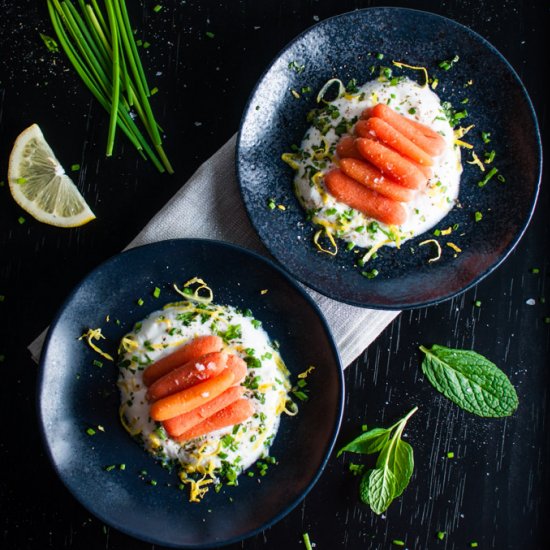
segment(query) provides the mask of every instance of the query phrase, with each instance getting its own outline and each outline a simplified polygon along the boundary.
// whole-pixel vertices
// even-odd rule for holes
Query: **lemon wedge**
[[[46,141],[38,125],[33,124],[22,132],[16,139],[9,159],[8,176],[10,191],[15,201],[27,212],[39,221],[58,227],[76,227],[84,225],[96,217],[69,176],[65,174],[64,170]]]

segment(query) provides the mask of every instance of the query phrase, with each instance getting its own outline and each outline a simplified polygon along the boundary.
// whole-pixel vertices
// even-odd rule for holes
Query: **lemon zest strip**
[[[309,366],[306,370],[300,373],[297,377],[301,379],[305,379],[310,373],[314,371],[316,367],[314,366]]]
[[[322,252],[328,254],[332,256],[336,256],[338,252],[338,247],[336,242],[331,232],[328,228],[324,227],[317,231],[314,236],[313,241],[317,249]],[[334,248],[334,250],[324,249],[320,243],[319,244],[319,239],[323,233],[324,233],[329,240],[331,244]]]
[[[469,164],[474,164],[478,166],[483,173],[485,171],[485,167],[475,152],[472,152],[472,161],[465,161]]]
[[[339,87],[337,99],[341,97],[345,94],[345,88],[341,80],[336,78],[334,78],[327,81],[321,89],[317,95],[316,102],[319,103],[323,100],[326,104],[327,102],[323,99],[326,92],[334,83],[338,83],[338,89]]]
[[[455,244],[451,242],[447,242],[446,244],[457,253],[463,252],[462,251],[462,249],[461,249]]]
[[[363,256],[362,261],[363,265],[367,263],[378,250],[383,246],[392,242],[389,238],[385,240],[372,246],[367,253]]]
[[[88,331],[78,338],[79,340],[86,339],[86,341],[91,348],[103,357],[111,361],[114,361],[113,357],[107,353],[101,350],[98,346],[94,344],[92,340],[96,340],[105,339],[105,337],[102,333],[100,328],[93,329],[89,328]]]
[[[455,139],[454,142],[456,145],[469,149],[473,149],[473,145],[470,144],[459,139]]]
[[[186,282],[184,285],[184,289],[189,287],[194,284],[200,285],[194,290],[192,294],[187,294],[183,291],[174,283],[173,286],[176,291],[181,295],[187,299],[193,301],[200,303],[207,304],[211,303],[213,299],[213,293],[212,291],[205,282],[205,281],[197,277],[194,277]],[[200,293],[203,289],[206,289],[207,295],[205,296],[201,296]]]
[[[301,167],[300,166],[296,161],[296,157],[297,156],[292,153],[283,153],[281,156],[281,160],[291,167],[293,170],[297,170]]]
[[[423,246],[427,244],[431,243],[435,244],[437,250],[437,254],[435,257],[428,259],[428,263],[431,263],[437,261],[441,258],[442,251],[440,243],[435,239],[429,239],[419,243],[419,246]]]
[[[424,73],[425,81],[423,85],[425,88],[428,84],[429,79],[428,72],[426,68],[421,66],[415,66],[407,64],[393,60],[391,63],[399,68],[407,68],[409,69],[422,71]]]

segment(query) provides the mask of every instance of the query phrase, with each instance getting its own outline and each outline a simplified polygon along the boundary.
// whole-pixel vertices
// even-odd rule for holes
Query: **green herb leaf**
[[[447,348],[443,346],[435,345],[430,349],[420,346],[425,355],[422,365],[422,370],[434,387],[449,399],[465,410],[483,417],[501,417],[510,416],[516,409],[518,405],[517,393],[507,377],[496,365],[481,355],[473,351]]]
[[[394,497],[397,486],[396,477],[388,467],[373,469],[368,478],[368,483],[367,494],[368,502],[372,510],[377,514],[383,513],[390,505]]]
[[[387,443],[380,454],[376,466],[383,467],[386,463],[388,468],[392,471],[395,477],[395,487],[394,498],[400,496],[408,485],[414,469],[414,454],[411,445],[399,438],[395,439],[391,442]]]
[[[382,428],[374,428],[361,434],[356,438],[338,451],[337,456],[338,457],[344,452],[350,452],[362,454],[373,454],[380,451],[384,447],[390,436],[390,430]]]
[[[361,499],[365,504],[370,505],[369,496],[369,486],[370,476],[374,470],[372,469],[366,470],[361,479],[359,490]]]

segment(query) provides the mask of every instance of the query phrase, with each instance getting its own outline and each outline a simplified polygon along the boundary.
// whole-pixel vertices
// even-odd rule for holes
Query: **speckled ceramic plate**
[[[208,548],[236,542],[272,525],[296,506],[318,479],[332,449],[341,420],[343,401],[343,377],[339,358],[328,328],[317,307],[304,291],[273,263],[243,249],[216,241],[196,240],[170,240],[141,247],[117,255],[93,271],[71,294],[51,326],[41,359],[38,395],[38,406],[45,444],[57,473],[70,491],[88,510],[107,524],[137,538],[159,545],[181,548]],[[238,487],[225,487],[218,493],[210,490],[201,503],[188,503],[188,492],[179,490],[176,473],[165,470],[126,433],[119,420],[119,393],[116,386],[117,366],[99,356],[77,338],[88,328],[101,327],[106,339],[100,342],[101,348],[115,356],[119,339],[138,321],[164,304],[182,298],[171,288],[174,282],[181,284],[195,276],[201,276],[212,288],[216,303],[251,309],[271,337],[280,343],[281,354],[294,378],[311,364],[316,366],[315,375],[308,376],[309,400],[301,405],[298,416],[283,418],[270,452],[278,461],[264,477],[241,475]],[[162,290],[158,300],[152,295],[155,286]],[[95,429],[95,435],[87,435],[88,428]],[[104,364],[100,367],[93,361],[98,359]]]
[[[261,78],[251,96],[243,117],[237,145],[237,168],[242,194],[249,216],[261,239],[278,261],[297,279],[329,297],[355,305],[377,308],[401,309],[436,303],[464,291],[489,274],[508,256],[523,234],[532,215],[540,183],[542,159],[540,136],[534,111],[525,89],[511,66],[487,41],[466,27],[438,15],[402,8],[370,8],[349,13],[323,21],[299,36],[281,52]],[[306,115],[314,107],[317,92],[329,78],[339,78],[345,83],[354,77],[360,83],[370,79],[370,67],[391,66],[391,60],[427,67],[430,75],[440,80],[436,90],[441,99],[468,113],[463,125],[476,125],[466,138],[482,158],[484,151],[497,153],[491,166],[497,166],[502,182],[495,176],[483,189],[477,185],[483,176],[477,166],[463,162],[459,207],[455,207],[436,228],[455,227],[451,235],[439,238],[443,251],[440,261],[427,263],[435,254],[431,246],[418,247],[418,243],[432,236],[426,233],[405,243],[400,250],[385,247],[369,265],[380,273],[376,278],[366,279],[356,265],[357,253],[343,250],[335,257],[320,253],[311,242],[317,228],[308,221],[292,190],[293,171],[281,160],[281,154],[288,151],[291,145],[300,143],[308,127]],[[416,71],[392,67],[395,75],[402,74],[421,81],[422,75]],[[459,60],[448,72],[441,69],[438,63],[459,55]],[[268,201],[272,199],[286,207],[285,211],[268,209]],[[290,91],[301,91],[306,86],[314,91],[297,99]],[[481,138],[481,131],[491,132],[491,141],[486,145]],[[451,242],[462,250],[457,254],[446,242]],[[475,222],[475,211],[483,213],[482,221]],[[470,152],[463,150],[463,160],[470,160]],[[384,53],[384,60],[378,60],[374,53]]]

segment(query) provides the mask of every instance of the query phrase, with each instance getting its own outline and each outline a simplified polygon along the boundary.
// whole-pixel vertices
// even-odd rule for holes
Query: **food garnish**
[[[373,428],[369,430],[365,428],[363,433],[339,450],[337,456],[339,456],[344,452],[349,452],[361,454],[379,454],[374,469],[370,469],[363,473],[360,484],[360,498],[364,503],[369,505],[373,512],[380,514],[386,510],[394,499],[400,496],[408,485],[414,469],[414,456],[412,446],[400,438],[409,419],[419,409],[415,406],[408,414],[389,428]]]
[[[40,222],[59,227],[76,227],[81,226],[93,220],[95,216],[76,186],[60,164],[37,124],[33,124],[22,132],[16,139],[9,158],[8,179],[10,192],[15,201],[27,212]]]
[[[84,83],[110,116],[106,148],[106,155],[110,157],[113,153],[116,126],[124,133],[143,158],[149,158],[160,172],[174,173],[162,146],[161,130],[154,116],[149,100],[151,94],[140,58],[125,0],[105,0],[103,11],[97,2],[78,1],[78,9],[71,0],[47,0],[48,8],[52,24],[59,42],[69,60]],[[148,139],[144,135],[135,122],[136,117],[140,119]]]
[[[505,374],[495,364],[473,350],[453,349],[438,345],[434,345],[429,349],[420,345],[420,349],[425,355],[422,365],[422,371],[435,388],[458,406],[467,411],[482,417],[503,417],[510,416],[518,408],[518,397],[515,389]]]

